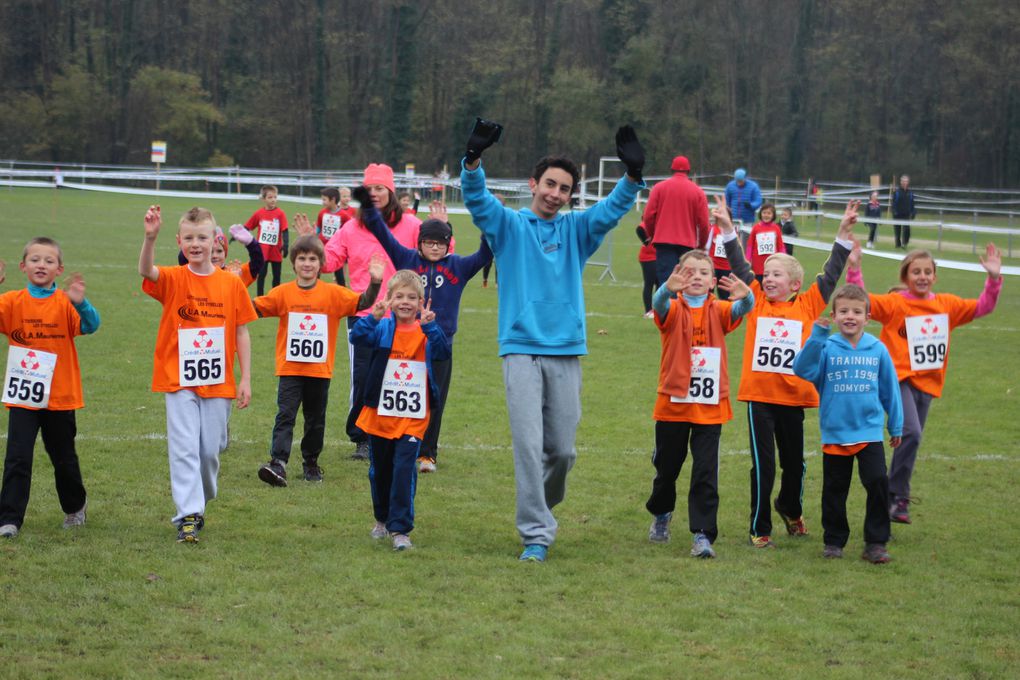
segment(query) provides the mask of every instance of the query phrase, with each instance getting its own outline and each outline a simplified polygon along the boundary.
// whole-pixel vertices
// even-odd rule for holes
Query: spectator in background
[[[910,226],[908,222],[916,217],[914,194],[909,187],[910,179],[908,175],[901,175],[899,188],[894,191],[892,202],[892,218],[903,222],[894,225],[895,248],[907,249],[910,238]]]
[[[643,216],[644,229],[655,249],[656,257],[656,279],[661,282],[667,280],[683,254],[705,244],[710,227],[707,199],[703,191],[689,178],[690,162],[685,156],[676,156],[671,163],[672,177],[655,185],[651,191]]]
[[[756,214],[763,201],[760,189],[757,183],[747,177],[746,169],[738,168],[734,174],[734,179],[727,184],[725,191],[726,203],[732,214],[733,219],[749,225],[754,224]]]
[[[877,191],[871,192],[869,203],[865,206],[865,217],[881,219],[883,210],[881,203],[879,201],[879,195]],[[866,222],[868,229],[867,248],[873,248],[876,240],[878,224],[874,222]]]

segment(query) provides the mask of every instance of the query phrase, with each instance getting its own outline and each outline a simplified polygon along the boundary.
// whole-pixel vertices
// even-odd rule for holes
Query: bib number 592
[[[12,376],[9,381],[7,386],[6,393],[7,398],[11,400],[17,399],[23,402],[26,401],[36,404],[42,404],[45,398],[45,384],[29,379]]]
[[[222,365],[219,359],[209,358],[202,358],[198,359],[187,359],[183,361],[183,374],[184,380],[188,382],[212,380],[219,379],[222,375]]]

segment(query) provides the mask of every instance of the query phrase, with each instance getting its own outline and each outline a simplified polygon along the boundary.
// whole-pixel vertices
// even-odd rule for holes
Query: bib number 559
[[[7,398],[12,400],[16,399],[23,402],[27,401],[36,404],[42,404],[45,398],[45,384],[29,379],[12,376],[9,381],[7,386],[6,393]]]
[[[222,365],[219,359],[205,358],[198,359],[188,359],[183,362],[183,379],[188,382],[212,380],[218,379],[222,377]]]

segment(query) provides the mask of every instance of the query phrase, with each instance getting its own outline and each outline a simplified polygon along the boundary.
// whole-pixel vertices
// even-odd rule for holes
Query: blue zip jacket
[[[740,187],[735,180],[731,180],[725,188],[725,200],[733,215],[733,219],[738,219],[749,225],[754,225],[756,213],[763,201],[759,185],[751,179],[745,179],[744,187]]]
[[[370,314],[359,318],[350,331],[349,338],[352,345],[373,348],[361,398],[365,406],[378,407],[383,378],[391,352],[396,323],[392,317],[385,317],[378,321]],[[427,338],[425,350],[431,413],[432,404],[438,403],[440,397],[438,383],[433,379],[432,360],[439,361],[449,359],[451,355],[450,344],[438,323],[434,321],[420,326]]]
[[[431,299],[431,310],[436,313],[436,320],[451,343],[456,332],[461,297],[466,284],[479,270],[492,261],[492,252],[483,236],[478,251],[468,256],[449,254],[435,263],[423,257],[418,250],[408,248],[399,243],[385,223],[378,210],[373,207],[362,207],[362,223],[380,242],[396,269],[410,269],[423,278],[425,300]]]
[[[793,368],[796,375],[814,384],[820,396],[819,414],[822,443],[843,445],[883,440],[883,425],[888,414],[887,428],[891,436],[902,436],[903,412],[899,386],[895,369],[887,349],[878,339],[864,332],[855,348],[838,332],[830,336],[828,328],[815,323],[810,337],[794,361]]]
[[[585,308],[582,275],[587,260],[596,252],[605,236],[631,208],[639,190],[645,187],[644,183],[636,184],[625,177],[620,180],[610,195],[587,210],[557,214],[552,220],[544,220],[527,208],[516,211],[505,207],[486,189],[484,172],[481,165],[473,171],[465,169],[462,161],[461,184],[466,207],[494,253],[500,279],[498,290],[498,339],[500,356],[512,354],[575,356],[587,354]]]

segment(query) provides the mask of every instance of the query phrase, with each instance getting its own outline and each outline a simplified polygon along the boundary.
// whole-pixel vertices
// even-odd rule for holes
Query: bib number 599
[[[945,361],[947,347],[945,343],[931,343],[933,344],[913,345],[914,362],[919,365],[930,364],[940,364]]]
[[[6,393],[7,398],[13,400],[27,401],[36,404],[42,404],[45,397],[45,384],[29,379],[12,376],[9,381],[7,386]]]
[[[188,382],[212,380],[219,379],[222,375],[222,365],[219,359],[203,358],[198,359],[188,359],[183,361],[183,374],[184,380]]]

